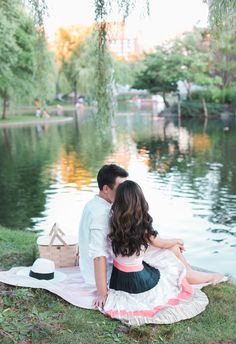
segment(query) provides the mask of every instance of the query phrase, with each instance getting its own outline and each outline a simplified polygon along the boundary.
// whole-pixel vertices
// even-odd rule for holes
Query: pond
[[[163,117],[153,116],[149,108],[144,110],[127,108],[117,114],[114,125],[107,136],[102,138],[94,129],[93,120],[74,121],[64,124],[37,125],[29,127],[0,128],[0,224],[11,228],[37,230],[48,232],[56,221],[64,232],[77,235],[80,217],[84,204],[98,191],[96,183],[96,173],[103,164],[114,162],[124,167],[129,171],[130,177],[140,184],[148,201],[155,226],[161,236],[184,238],[186,249],[185,255],[192,265],[229,274],[236,277],[235,259],[236,253],[236,123],[235,116],[212,120],[183,120],[170,116]]]

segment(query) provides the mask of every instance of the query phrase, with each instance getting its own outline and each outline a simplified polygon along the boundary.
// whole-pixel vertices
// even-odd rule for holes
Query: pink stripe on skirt
[[[181,284],[181,290],[179,294],[174,298],[168,300],[168,302],[164,305],[158,305],[152,309],[148,310],[138,310],[132,311],[122,310],[116,311],[118,310],[110,310],[105,312],[105,314],[111,317],[118,316],[137,316],[152,317],[157,313],[163,309],[169,306],[174,306],[178,304],[182,301],[184,300],[185,301],[190,299],[192,295],[193,291],[192,287],[189,284],[186,279],[187,278],[184,278]]]

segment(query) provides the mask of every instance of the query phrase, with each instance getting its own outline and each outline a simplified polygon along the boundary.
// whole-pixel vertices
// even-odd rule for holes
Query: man
[[[111,249],[108,242],[107,237],[109,230],[109,215],[112,201],[114,201],[116,190],[119,184],[126,180],[128,176],[128,172],[120,166],[113,164],[105,165],[99,170],[97,177],[97,181],[99,189],[99,194],[94,196],[94,198],[87,203],[84,208],[80,223],[79,234],[80,264],[81,273],[86,283],[96,286],[98,292],[98,296],[94,304],[97,307],[103,307],[107,294],[107,281],[110,277],[112,265]]]

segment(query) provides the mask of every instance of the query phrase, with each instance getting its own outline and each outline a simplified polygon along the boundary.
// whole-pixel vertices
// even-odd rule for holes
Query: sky
[[[195,26],[206,27],[208,24],[208,6],[201,0],[149,0],[150,6],[150,15],[148,16],[143,5],[137,7],[127,20],[127,27],[131,35],[138,35],[142,45],[146,49],[151,48],[158,44],[162,44],[163,42],[172,38],[182,32],[191,30]],[[94,0],[47,0],[48,8],[48,17],[45,18],[45,26],[46,32],[50,40],[53,40],[56,30],[60,27],[67,27],[78,24],[87,25],[92,24],[94,20]],[[111,21],[119,19],[119,15],[116,13],[109,17]],[[138,5],[146,2],[141,0],[137,0]]]

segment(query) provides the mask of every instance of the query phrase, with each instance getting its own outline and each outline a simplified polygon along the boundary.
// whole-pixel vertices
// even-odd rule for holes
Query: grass
[[[37,117],[34,115],[21,115],[13,116],[14,115],[10,116],[7,119],[3,120],[1,118],[0,123],[0,128],[1,126],[2,125],[16,123],[28,123],[26,122],[35,123],[40,123],[40,122],[44,123],[45,121],[48,122],[57,120],[58,121],[66,119],[68,119],[68,117],[62,116],[50,116],[50,118],[41,118]]]
[[[235,328],[236,318],[236,286],[230,283],[226,283],[215,286],[210,286],[204,289],[210,300],[209,306],[202,314],[189,320],[169,325],[147,325],[139,327],[128,327],[119,322],[105,317],[97,311],[82,309],[71,305],[60,298],[44,290],[14,287],[8,286],[0,283],[0,332],[1,344],[19,343],[24,344],[34,343],[47,344],[64,344],[93,343],[98,344],[125,343],[196,344],[236,344],[236,332]],[[0,227],[0,260],[2,269],[7,269],[13,266],[31,265],[37,256],[36,235],[32,233],[8,229]]]
[[[46,121],[48,122],[57,120],[58,121],[66,119],[64,118],[68,119],[68,117],[64,116],[55,115],[56,113],[56,103],[55,105],[51,105],[46,107],[47,110],[50,116],[50,118],[46,119],[47,118],[37,117],[35,115],[35,107],[21,107],[11,111],[13,112],[8,114],[6,119],[3,120],[1,115],[0,118],[0,127],[2,125],[18,123],[24,123],[28,122],[32,123],[37,122],[42,122],[42,123]],[[65,115],[69,110],[69,112],[73,112],[75,108],[73,104],[63,104],[63,109],[64,107]]]

